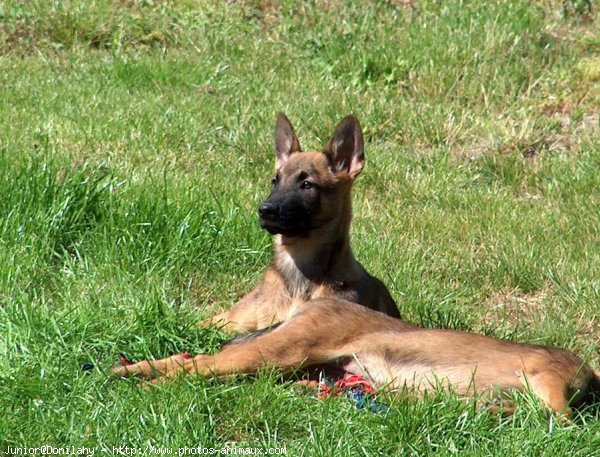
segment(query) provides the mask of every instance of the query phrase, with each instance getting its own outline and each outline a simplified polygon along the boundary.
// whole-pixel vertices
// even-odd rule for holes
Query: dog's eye
[[[307,181],[303,181],[302,186],[301,184],[302,189],[311,189],[313,188],[313,184],[311,182]]]
[[[271,182],[272,186],[273,187],[274,187],[278,184],[279,180],[279,176],[277,176],[273,178]]]

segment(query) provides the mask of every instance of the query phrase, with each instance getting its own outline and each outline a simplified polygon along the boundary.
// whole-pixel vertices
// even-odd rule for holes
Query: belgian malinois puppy
[[[276,171],[270,196],[259,207],[260,225],[274,236],[274,254],[271,265],[256,288],[234,305],[232,309],[213,317],[210,322],[228,331],[245,333],[263,329],[286,320],[300,304],[315,298],[337,298],[360,304],[395,317],[400,317],[396,304],[381,281],[369,275],[352,254],[349,241],[349,231],[351,219],[351,186],[362,170],[365,162],[362,130],[355,116],[348,116],[339,123],[330,141],[322,151],[301,152],[299,141],[290,122],[284,114],[279,114],[275,131]]]
[[[290,317],[277,327],[226,346],[216,355],[198,355],[192,358],[179,355],[156,361],[143,361],[132,365],[113,367],[113,374],[120,376],[158,377],[155,381],[167,380],[182,372],[219,377],[235,374],[252,374],[265,367],[275,367],[287,373],[317,364],[334,365],[344,370],[367,378],[378,388],[409,393],[417,393],[442,387],[452,389],[466,397],[489,391],[495,396],[511,389],[521,390],[529,389],[554,411],[569,416],[571,409],[591,399],[593,394],[600,391],[600,379],[594,371],[573,354],[564,350],[541,346],[527,345],[459,331],[423,329],[356,304],[336,299],[316,299],[298,304]]]
[[[271,195],[259,208],[261,225],[275,235],[275,253],[272,264],[256,289],[227,312],[212,319],[225,323],[228,329],[240,331],[264,330],[228,344],[217,355],[177,355],[164,359],[114,367],[112,373],[117,376],[137,376],[159,380],[169,379],[181,372],[220,377],[235,374],[252,374],[265,367],[274,367],[288,373],[316,365],[329,365],[369,379],[376,387],[401,392],[412,391],[421,392],[440,387],[453,389],[466,397],[488,391],[496,393],[511,389],[531,389],[547,406],[565,415],[600,389],[600,379],[592,369],[570,352],[542,346],[527,345],[459,331],[422,329],[398,319],[398,311],[384,286],[368,274],[352,256],[348,239],[350,219],[350,186],[362,169],[364,161],[362,136],[358,121],[350,115],[341,122],[323,152],[300,152],[300,145],[286,116],[280,115],[276,130],[277,171]]]

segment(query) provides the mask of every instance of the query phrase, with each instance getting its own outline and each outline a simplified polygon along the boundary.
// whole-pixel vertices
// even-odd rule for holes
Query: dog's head
[[[358,120],[352,115],[347,116],[338,124],[331,139],[322,152],[313,151],[301,152],[300,145],[291,123],[284,114],[279,114],[275,131],[276,173],[272,181],[272,190],[270,196],[259,207],[260,225],[272,234],[280,234],[287,237],[306,237],[314,230],[324,226],[332,221],[350,222],[349,194],[352,182],[360,173],[364,165],[364,148],[362,132]]]

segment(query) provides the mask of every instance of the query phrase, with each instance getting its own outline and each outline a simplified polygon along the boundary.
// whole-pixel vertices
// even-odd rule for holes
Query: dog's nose
[[[259,213],[261,217],[265,217],[274,216],[276,213],[276,207],[272,203],[266,202],[259,206]]]

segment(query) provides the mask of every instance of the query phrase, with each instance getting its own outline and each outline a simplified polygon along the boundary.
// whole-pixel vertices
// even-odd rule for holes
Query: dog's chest
[[[284,280],[285,286],[289,294],[292,299],[303,299],[305,300],[310,298],[315,288],[315,282],[309,278],[310,272],[306,271],[311,267],[301,264],[299,265],[298,259],[295,259],[287,253],[282,253],[277,260],[277,266]]]
[[[322,270],[322,265],[317,261],[315,262],[314,256],[304,259],[298,256],[294,257],[284,251],[278,255],[276,259],[276,263],[277,269],[282,277],[285,287],[287,293],[292,302],[297,301],[301,302],[317,298],[334,298],[343,299],[354,302],[358,302],[358,297],[356,291],[352,286],[351,282],[339,279],[333,280],[326,275]]]

